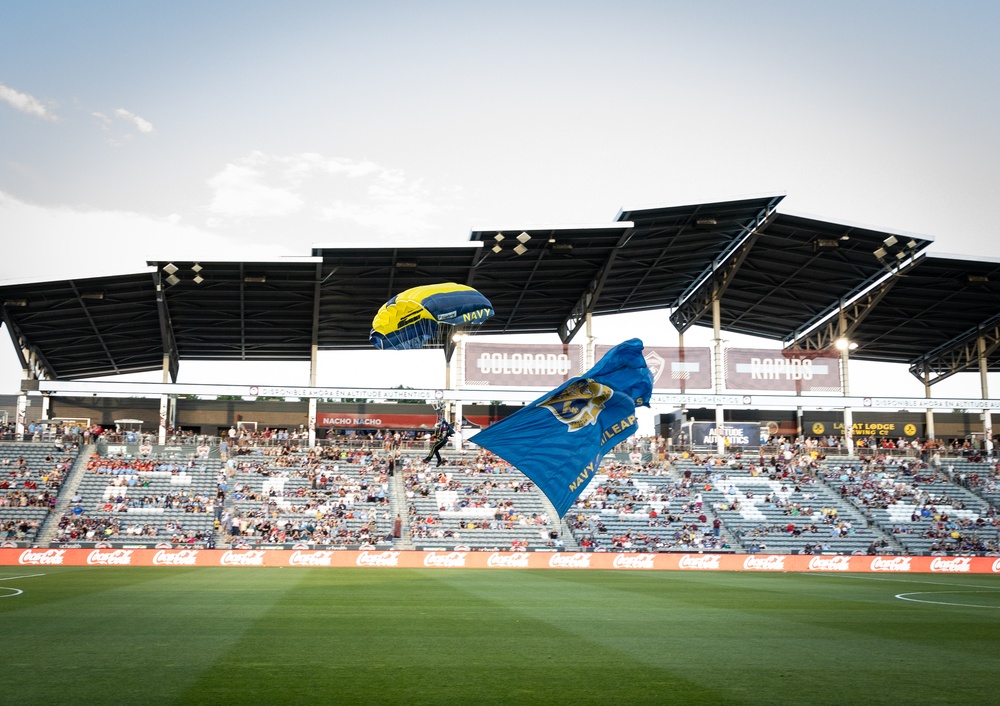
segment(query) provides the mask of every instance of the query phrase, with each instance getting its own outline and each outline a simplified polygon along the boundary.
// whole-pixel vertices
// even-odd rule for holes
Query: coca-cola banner
[[[826,555],[755,555],[733,554],[533,552],[411,551],[383,549],[360,550],[282,549],[246,549],[240,550],[108,548],[104,549],[40,548],[0,548],[0,566],[150,566],[347,568],[352,567],[543,569],[585,569],[646,570],[826,572],[1000,574],[1000,557],[938,557]]]
[[[518,387],[555,387],[582,372],[582,346],[573,344],[512,344],[468,342],[465,347],[465,380],[467,384]]]
[[[704,347],[678,347],[644,346],[643,356],[654,377],[654,390],[664,391],[687,390],[704,390],[712,388],[711,362],[711,349]],[[598,345],[595,349],[595,360],[599,360],[612,346]]]
[[[788,391],[804,392],[841,392],[840,360],[835,352],[799,351],[764,349],[728,348],[725,352],[725,388],[733,390]]]

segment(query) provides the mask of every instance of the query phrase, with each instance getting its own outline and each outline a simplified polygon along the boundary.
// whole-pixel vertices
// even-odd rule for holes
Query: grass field
[[[994,704],[1000,696],[1000,576],[756,574],[745,573],[391,569],[118,568],[0,567],[0,704],[564,704]]]

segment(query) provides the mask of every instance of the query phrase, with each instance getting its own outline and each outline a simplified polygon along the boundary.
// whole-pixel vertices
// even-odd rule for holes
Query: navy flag
[[[477,433],[469,440],[491,451],[526,474],[549,498],[559,516],[563,516],[597,472],[601,459],[615,445],[637,430],[635,406],[649,406],[653,377],[643,357],[643,342],[638,339],[630,339],[610,349],[594,367],[581,376],[573,378],[506,418]]]

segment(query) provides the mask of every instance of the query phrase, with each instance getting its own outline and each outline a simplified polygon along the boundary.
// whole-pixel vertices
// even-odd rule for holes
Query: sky
[[[975,0],[714,1],[510,2],[128,1],[0,0],[0,245],[0,281],[94,276],[141,271],[149,259],[267,259],[309,254],[314,244],[465,244],[472,229],[611,223],[622,208],[686,204],[785,193],[778,211],[934,238],[933,252],[995,258],[1000,138],[1000,42],[1000,3]],[[438,387],[444,382],[440,351],[410,352],[405,365],[388,364],[381,351],[320,355],[319,383],[376,386]],[[180,381],[302,385],[308,383],[308,365],[237,366],[181,362]],[[901,366],[853,363],[850,382],[854,394],[923,396],[923,386]],[[637,335],[651,345],[677,345],[666,312],[594,321],[600,343],[613,343]],[[0,394],[18,390],[21,372],[7,334],[0,344]],[[934,387],[934,396],[980,396],[979,374],[965,372]],[[685,345],[708,345],[711,333],[699,328],[685,335]],[[991,397],[1000,397],[1000,382],[990,376]]]

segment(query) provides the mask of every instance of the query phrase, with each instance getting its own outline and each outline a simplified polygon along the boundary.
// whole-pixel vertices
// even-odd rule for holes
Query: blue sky
[[[0,280],[95,275],[138,270],[152,258],[260,258],[308,254],[313,243],[463,243],[472,229],[607,223],[624,207],[690,203],[769,193],[787,193],[781,211],[934,237],[936,252],[995,257],[1000,125],[999,3],[983,1],[711,2],[86,2],[0,2],[0,229],[3,245]],[[677,336],[664,315],[599,323],[598,334],[614,339],[638,334],[651,344],[675,345]],[[198,376],[304,384],[306,367],[221,371],[182,363],[182,381],[203,382]],[[338,370],[373,367],[370,383],[423,385],[421,380],[386,379],[385,367],[366,352],[319,366],[330,385]],[[922,387],[901,367],[870,378],[902,394],[921,396]],[[20,375],[10,344],[0,345],[0,392],[14,392]],[[934,394],[978,395],[978,374],[944,382]],[[426,365],[397,366],[439,377],[438,353]],[[852,388],[865,383],[864,371],[852,371]]]

